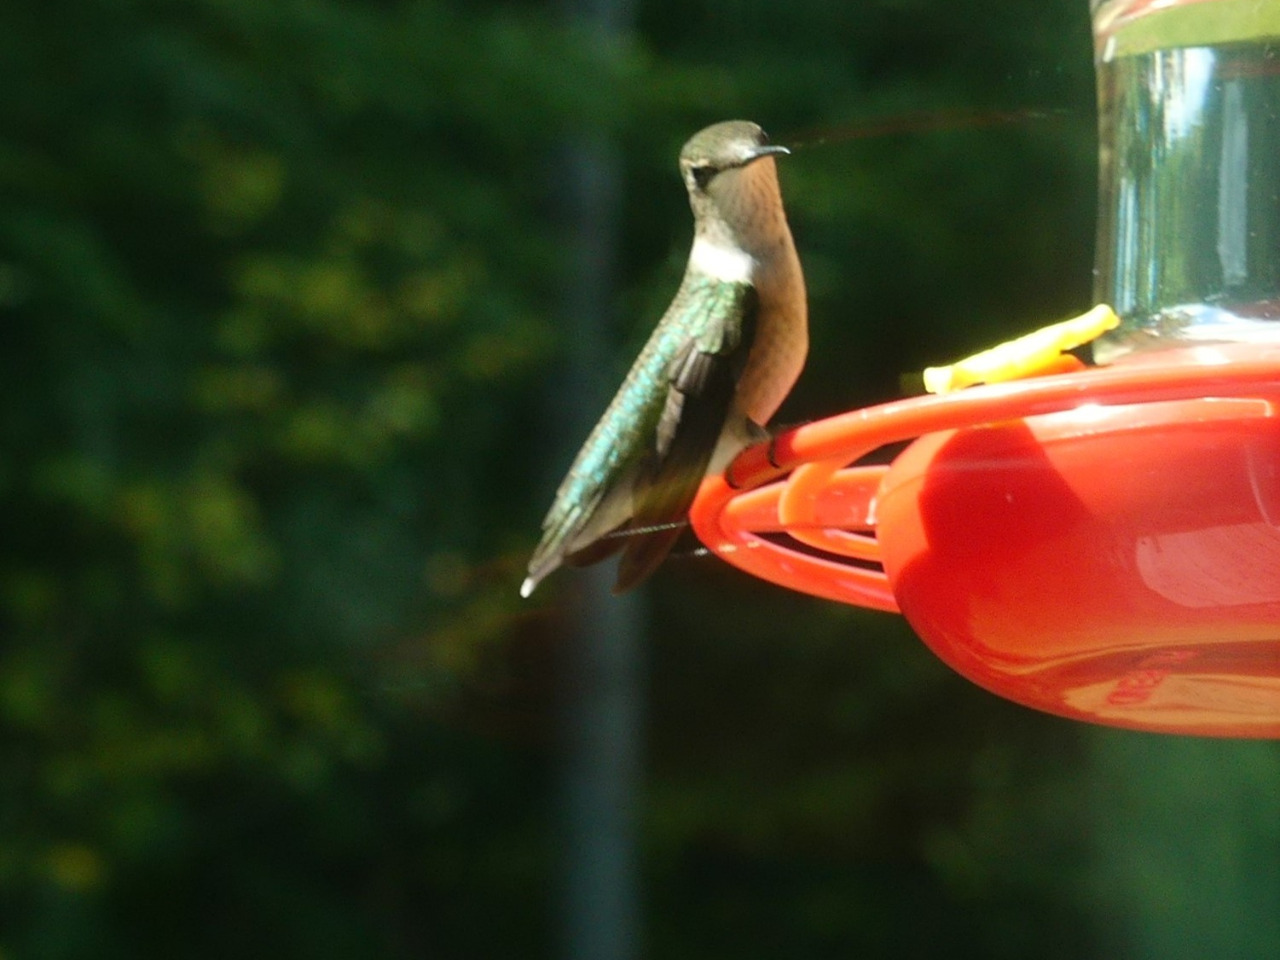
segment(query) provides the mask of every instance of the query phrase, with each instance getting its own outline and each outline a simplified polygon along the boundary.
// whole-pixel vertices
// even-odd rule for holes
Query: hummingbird
[[[694,237],[684,276],[672,301],[599,422],[591,432],[558,489],[520,591],[527,598],[543,578],[563,564],[583,567],[622,550],[614,593],[636,586],[658,567],[679,536],[702,478],[722,471],[743,448],[768,437],[764,428],[799,377],[808,350],[807,305],[804,279],[782,203],[775,158],[791,151],[770,143],[761,127],[749,121],[726,121],[700,130],[683,147],[678,162],[694,217]]]

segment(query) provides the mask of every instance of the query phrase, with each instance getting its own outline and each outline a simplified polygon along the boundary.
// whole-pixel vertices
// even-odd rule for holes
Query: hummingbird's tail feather
[[[610,532],[600,539],[565,555],[563,561],[565,565],[575,567],[587,567],[603,561],[622,549],[626,543],[627,527],[623,525]]]
[[[613,487],[589,490],[580,505],[568,506],[559,498],[545,518],[543,535],[528,565],[528,574],[521,587],[521,596],[527,598],[542,580],[563,565],[581,567],[603,560],[622,548],[623,544],[619,539],[629,522],[631,511],[630,492],[634,471],[627,471]]]
[[[682,533],[681,526],[670,527],[628,538],[627,547],[622,556],[613,590],[616,595],[625,592],[645,581],[663,562]]]
[[[542,580],[562,565],[562,556],[558,553],[538,553],[528,567],[528,574],[522,583],[519,591],[522,598],[529,598]]]
[[[528,598],[544,578],[561,566],[584,567],[600,562],[622,549],[624,541],[615,537],[609,537],[589,544],[581,549],[568,553],[549,555],[536,564],[531,564],[529,574],[522,583],[520,593],[523,598]]]

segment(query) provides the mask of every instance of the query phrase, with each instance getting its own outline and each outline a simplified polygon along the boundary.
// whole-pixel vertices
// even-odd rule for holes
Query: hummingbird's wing
[[[706,286],[689,306],[698,334],[681,346],[668,371],[669,389],[655,430],[652,450],[641,465],[633,490],[634,513],[628,527],[614,591],[620,593],[642,582],[661,564],[684,529],[683,524],[731,412],[736,384],[754,337],[758,301],[752,285],[705,279]]]
[[[615,589],[632,587],[658,566],[676,538],[728,415],[734,380],[740,371],[754,333],[757,297],[751,284],[718,280],[690,272],[606,411],[579,452],[561,484],[543,524],[543,536],[530,562],[522,593],[527,596],[545,576],[563,563],[583,565],[600,561],[625,546],[631,555]],[[632,534],[623,530],[641,526],[636,516],[647,518],[643,525],[670,524],[670,529]]]

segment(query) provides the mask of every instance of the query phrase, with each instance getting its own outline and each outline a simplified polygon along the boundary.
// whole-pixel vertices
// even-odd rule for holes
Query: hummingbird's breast
[[[803,277],[794,250],[789,248],[790,269],[777,271],[774,276],[756,280],[760,301],[755,338],[736,390],[738,408],[752,421],[763,426],[770,420],[797,380],[804,365],[808,349],[807,308]]]
[[[742,170],[744,207],[738,229],[744,248],[750,251],[754,264],[751,277],[759,298],[755,337],[735,393],[739,411],[760,426],[767,424],[798,379],[808,353],[807,299],[803,274],[783,208],[774,161],[769,157]]]

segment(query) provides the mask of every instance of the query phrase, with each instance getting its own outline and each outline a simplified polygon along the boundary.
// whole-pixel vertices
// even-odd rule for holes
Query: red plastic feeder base
[[[1235,345],[1170,351],[1120,365],[889,403],[807,425],[742,453],[725,477],[706,480],[690,515],[699,538],[725,560],[768,581],[830,599],[903,614],[926,643],[958,672],[1003,697],[1066,717],[1137,729],[1211,736],[1280,738],[1280,348]],[[916,440],[889,465],[850,465],[888,443]]]

